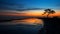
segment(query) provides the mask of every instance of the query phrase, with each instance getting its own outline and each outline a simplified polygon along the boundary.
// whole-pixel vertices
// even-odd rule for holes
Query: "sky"
[[[55,10],[56,12],[57,13],[53,15],[56,16],[60,16],[60,0],[0,0],[0,15],[4,15],[15,16],[42,16],[42,14],[44,11],[44,10],[49,8]],[[51,16],[52,16],[52,15],[51,14]]]
[[[60,9],[60,0],[0,0],[0,11],[1,9],[6,10],[22,10],[23,9],[28,10],[32,10],[36,8],[36,9],[40,9],[38,8],[43,9],[49,8],[54,9]]]
[[[22,17],[20,16],[25,16],[37,18],[35,17],[44,17],[48,14],[45,15],[42,15],[44,11],[44,9],[49,9],[47,8],[54,9],[55,12],[56,10],[56,13],[52,14],[49,15],[49,17],[55,16],[59,16],[60,18],[60,0],[0,0],[0,17],[1,15],[5,16],[2,18],[6,19],[4,18],[6,16],[15,16],[16,18],[16,16],[20,18]],[[31,22],[31,21],[34,22],[36,22],[34,20],[36,19],[30,20],[32,19],[27,19],[27,22]],[[39,22],[41,21],[36,20]],[[0,19],[2,19],[1,17]],[[8,17],[7,19],[9,19]],[[23,19],[23,21],[24,21],[24,20]],[[18,22],[19,22],[19,21],[18,20]],[[29,20],[29,21],[28,21],[28,20]]]

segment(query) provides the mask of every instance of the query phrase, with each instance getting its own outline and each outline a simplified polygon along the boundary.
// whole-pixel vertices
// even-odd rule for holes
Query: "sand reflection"
[[[35,25],[39,24],[43,24],[43,20],[41,19],[33,18],[29,18],[27,19],[19,20],[15,20],[11,21],[14,23],[23,24],[32,24],[30,25],[34,24],[32,25],[36,24]]]

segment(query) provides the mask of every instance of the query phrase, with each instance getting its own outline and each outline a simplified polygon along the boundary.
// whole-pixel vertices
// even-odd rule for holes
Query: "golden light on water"
[[[10,12],[8,11],[4,12],[0,12],[0,15],[9,16],[13,16],[11,17],[15,16],[18,17],[23,16],[30,17],[31,16],[32,17],[33,15],[34,18],[30,18],[21,20],[15,20],[11,21],[14,23],[23,24],[43,24],[43,20],[39,19],[36,18],[37,17],[43,17],[47,16],[47,14],[43,15],[42,15],[44,12],[44,10],[31,10],[27,11],[18,11],[12,12],[14,11]],[[49,17],[54,16],[59,16],[60,19],[60,10],[54,10],[57,12],[54,14],[50,14]],[[18,19],[19,19],[20,18],[18,18]]]
[[[11,22],[15,23],[22,24],[27,24],[34,25],[43,24],[43,20],[35,18],[28,18],[30,19],[18,20],[14,20]]]

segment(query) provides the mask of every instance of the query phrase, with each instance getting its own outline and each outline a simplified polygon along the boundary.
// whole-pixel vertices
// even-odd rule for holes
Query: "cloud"
[[[31,10],[40,10],[45,8],[25,8],[25,4],[19,3],[12,1],[8,2],[8,0],[5,1],[1,0],[0,1],[0,10],[15,10],[20,11]]]
[[[20,10],[24,8],[24,5],[20,3],[21,4],[15,3],[17,2],[12,2],[0,1],[0,10],[19,10],[20,8]]]
[[[17,9],[17,11],[21,11],[32,10],[42,10],[47,8],[28,8],[26,9]]]

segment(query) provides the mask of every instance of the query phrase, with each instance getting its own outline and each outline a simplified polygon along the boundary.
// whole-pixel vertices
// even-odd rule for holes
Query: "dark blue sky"
[[[38,8],[44,8],[42,9],[47,8],[51,8],[56,9],[60,9],[60,0],[0,0],[0,9],[6,9],[9,10],[7,9],[15,10],[26,9],[33,8],[31,9]]]

